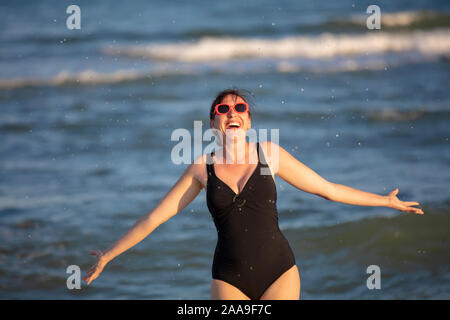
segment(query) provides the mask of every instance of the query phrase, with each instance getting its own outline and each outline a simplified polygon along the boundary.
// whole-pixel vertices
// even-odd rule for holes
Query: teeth
[[[233,123],[228,124],[228,127],[240,127],[240,124],[236,122],[231,122]]]

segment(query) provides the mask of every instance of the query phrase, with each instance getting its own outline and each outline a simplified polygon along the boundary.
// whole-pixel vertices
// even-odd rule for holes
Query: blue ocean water
[[[84,273],[95,262],[87,251],[107,248],[159,202],[187,166],[171,162],[171,133],[179,127],[193,131],[194,121],[201,121],[207,129],[209,107],[217,91],[230,87],[244,88],[254,93],[254,128],[280,129],[280,144],[294,156],[329,181],[384,195],[398,187],[400,200],[419,201],[426,215],[418,216],[386,208],[362,207],[330,202],[298,190],[277,178],[279,223],[294,252],[300,272],[303,299],[448,299],[450,285],[449,172],[450,102],[449,98],[450,8],[448,1],[377,1],[382,15],[382,30],[368,30],[366,24],[368,1],[311,2],[287,1],[230,1],[219,3],[204,1],[141,1],[114,3],[107,1],[81,1],[81,30],[66,29],[68,1],[0,2],[0,206],[0,299],[208,299],[216,232],[202,192],[188,207],[154,231],[148,238],[110,262],[97,280],[80,290],[67,290],[68,265],[79,265]],[[367,266],[375,264],[381,266],[382,290],[367,290]]]

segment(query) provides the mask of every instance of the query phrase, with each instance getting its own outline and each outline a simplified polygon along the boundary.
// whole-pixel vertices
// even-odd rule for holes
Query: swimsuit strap
[[[261,166],[266,167],[268,167],[268,164],[265,158],[264,154],[265,153],[261,151],[261,154],[259,151],[260,148],[262,148],[260,144],[259,145],[259,141],[257,144],[258,156],[258,162]],[[260,160],[262,159],[263,161]]]
[[[207,159],[207,163],[206,164],[208,177],[212,175],[215,175],[214,166],[214,161],[213,159],[214,151],[209,154],[206,155]]]
[[[256,145],[258,160],[258,165],[260,162],[260,157],[259,159],[260,154],[259,149],[260,149],[260,145],[258,141],[256,144]]]

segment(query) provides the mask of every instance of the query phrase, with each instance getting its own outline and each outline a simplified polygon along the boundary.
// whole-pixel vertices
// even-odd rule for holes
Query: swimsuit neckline
[[[240,195],[245,191],[248,184],[255,174],[259,166],[259,161],[257,165],[250,176],[244,185],[244,186],[241,191],[237,193],[226,183],[216,175],[214,168],[214,163],[212,164],[214,175],[217,179],[218,180],[230,190],[235,196],[239,196]]]
[[[260,165],[259,156],[259,143],[256,144],[256,145],[258,156],[258,161],[257,165],[248,179],[244,185],[241,191],[237,193],[226,183],[216,175],[214,166],[215,164],[213,159],[214,152],[211,153],[211,158],[213,161],[211,165],[212,169],[212,171],[217,179],[219,181],[229,189],[234,195],[236,197],[242,194],[246,190],[247,184],[248,186],[251,180],[254,176],[256,172]]]

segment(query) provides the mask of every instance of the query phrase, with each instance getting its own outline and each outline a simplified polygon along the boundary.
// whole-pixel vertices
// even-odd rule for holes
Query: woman
[[[210,114],[210,125],[218,134],[221,148],[214,153],[204,155],[188,167],[177,182],[161,201],[154,210],[145,215],[121,238],[106,252],[96,251],[89,254],[98,256],[96,264],[88,270],[85,280],[88,285],[99,276],[106,264],[120,254],[141,241],[160,225],[183,209],[205,188],[207,198],[207,203],[218,232],[218,239],[212,268],[211,299],[280,299],[287,300],[300,298],[300,279],[294,256],[286,240],[278,228],[278,217],[276,207],[276,189],[273,177],[275,174],[299,189],[322,197],[328,200],[360,206],[383,206],[423,215],[422,209],[411,207],[420,203],[400,201],[397,197],[398,188],[385,196],[369,193],[327,181],[293,157],[282,148],[272,142],[251,143],[246,141],[245,132],[251,128],[251,116],[245,96],[240,90],[228,89],[218,94],[211,107]],[[269,175],[262,173],[264,168],[270,168]],[[278,153],[278,157],[270,156]]]

